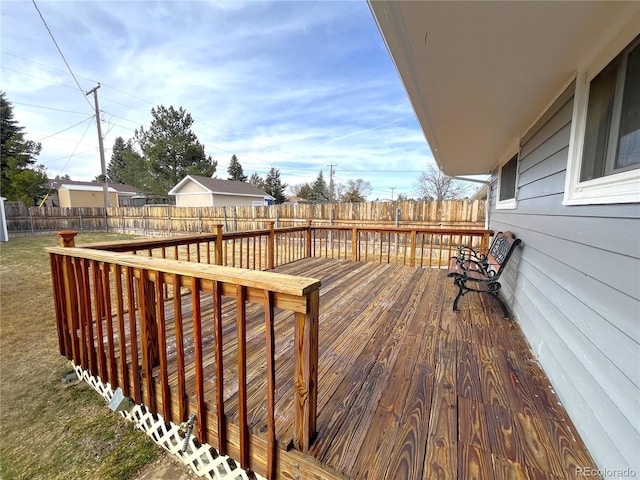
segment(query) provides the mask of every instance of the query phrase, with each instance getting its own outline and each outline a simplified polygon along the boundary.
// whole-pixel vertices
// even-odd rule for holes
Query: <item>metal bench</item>
[[[458,311],[458,303],[461,297],[471,291],[490,294],[498,300],[503,310],[503,318],[509,319],[509,312],[504,302],[499,295],[501,285],[499,279],[516,246],[520,244],[521,240],[516,238],[511,232],[499,232],[495,236],[486,255],[479,252],[468,246],[458,246],[460,254],[451,258],[448,276],[454,278],[454,284],[460,289],[453,303],[453,311]]]

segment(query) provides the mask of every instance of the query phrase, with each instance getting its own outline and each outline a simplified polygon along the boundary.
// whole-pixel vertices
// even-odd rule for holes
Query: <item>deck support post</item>
[[[222,257],[223,251],[223,224],[215,224],[216,232],[216,243],[215,241],[216,249],[216,257],[215,259],[216,265],[223,265]]]
[[[268,255],[268,269],[273,270],[275,266],[275,237],[274,222],[268,222],[269,227],[268,248],[267,257]]]
[[[308,221],[307,219],[306,241],[306,249],[305,254],[306,258],[310,258],[312,255],[312,230],[311,226],[313,221],[309,219]]]
[[[317,395],[318,351],[319,288],[307,294],[306,303],[306,313],[296,313],[294,332],[295,339],[294,378],[295,395],[294,404],[294,446],[301,451],[307,452],[316,434]]]

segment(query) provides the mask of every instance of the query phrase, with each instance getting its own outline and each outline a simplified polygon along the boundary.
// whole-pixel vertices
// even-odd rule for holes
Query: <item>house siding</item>
[[[59,197],[60,207],[66,208],[77,207],[104,207],[104,193],[100,191],[93,191],[73,190],[63,189],[59,191]],[[118,196],[116,192],[109,192],[109,200],[112,206],[119,206],[118,201]]]
[[[212,200],[212,194],[208,193],[182,193],[182,189],[180,193],[176,195],[176,207],[207,207],[213,205]]]
[[[503,293],[553,386],[597,464],[603,469],[632,469],[640,476],[640,210],[639,204],[562,206],[568,156],[575,84],[572,84],[522,138],[518,171],[517,208],[510,210],[495,210],[497,171],[492,176],[492,186],[490,228],[496,231],[512,230],[524,242],[515,260],[508,265],[503,284]]]
[[[204,192],[208,193],[208,190],[197,183],[193,181],[189,180],[182,186],[178,192],[178,194],[195,193],[204,193]]]
[[[254,196],[230,195],[220,195],[214,194],[214,206],[253,206],[253,201],[261,201],[264,205],[264,199],[260,197]]]

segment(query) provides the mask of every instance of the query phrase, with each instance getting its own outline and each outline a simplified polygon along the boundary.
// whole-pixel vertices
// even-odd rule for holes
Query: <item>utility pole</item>
[[[396,187],[390,187],[391,191],[391,201],[393,201],[394,193],[394,189],[395,191]]]
[[[330,180],[329,184],[330,196],[330,201],[332,202],[335,200],[334,197],[335,188],[333,180],[333,167],[337,166],[337,164],[328,164],[327,166],[331,167],[330,168]]]
[[[101,172],[103,180],[104,204],[106,208],[110,207],[109,195],[107,178],[102,134],[98,101],[97,91],[100,87],[99,82],[98,85],[86,93],[87,96],[93,93],[98,136],[101,167]]]

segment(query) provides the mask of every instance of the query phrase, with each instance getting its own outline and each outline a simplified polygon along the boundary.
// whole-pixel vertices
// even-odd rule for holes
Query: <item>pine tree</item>
[[[190,114],[181,107],[176,110],[173,106],[167,107],[161,105],[151,110],[153,119],[148,130],[141,128],[135,132],[135,140],[139,144],[149,175],[147,184],[149,192],[160,195],[164,195],[188,174],[199,175],[211,177],[215,173],[217,162],[205,154],[205,149],[191,129],[194,122]]]
[[[147,173],[143,159],[134,149],[132,139],[126,141],[121,137],[117,137],[112,148],[112,155],[107,170],[107,178],[110,183],[125,184],[129,184],[144,190],[146,185]]]
[[[264,190],[265,186],[265,182],[263,178],[259,176],[256,172],[254,172],[249,179],[248,182],[253,185],[258,187],[259,188]]]
[[[308,198],[309,202],[314,204],[321,203],[327,203],[330,198],[330,193],[327,185],[324,179],[322,170],[320,171],[318,176],[315,181],[312,185],[309,194]]]
[[[24,127],[19,126],[13,115],[13,105],[8,100],[4,92],[0,92],[0,138],[1,142],[0,153],[0,186],[2,194],[9,200],[20,201],[29,206],[34,205],[46,192],[47,178],[45,166],[36,164],[36,158],[41,150],[41,144],[25,139]]]
[[[280,172],[274,167],[272,167],[269,172],[265,180],[264,185],[265,192],[275,198],[275,203],[280,204],[285,202],[286,198],[284,194],[287,184],[282,183],[280,176]]]
[[[227,170],[229,175],[228,180],[238,181],[242,182],[246,182],[248,178],[244,173],[241,165],[236,155],[234,153],[231,158],[229,166]]]

